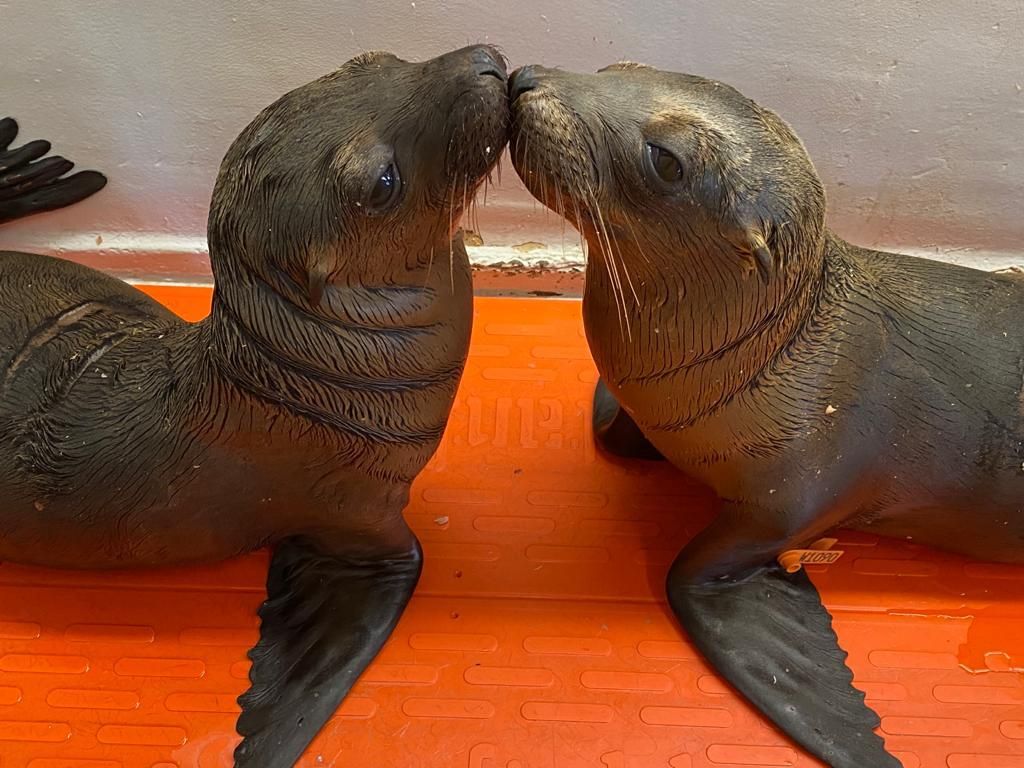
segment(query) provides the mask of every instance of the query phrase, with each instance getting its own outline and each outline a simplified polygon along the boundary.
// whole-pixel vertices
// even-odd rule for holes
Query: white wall
[[[0,0],[0,113],[18,117],[25,138],[49,137],[58,151],[110,175],[105,191],[75,208],[19,222],[0,233],[0,245],[46,248],[81,243],[161,248],[163,267],[172,266],[203,240],[207,204],[220,158],[235,135],[259,109],[287,90],[332,69],[360,50],[382,48],[416,60],[480,40],[500,45],[515,65],[534,62],[588,71],[623,58],[719,78],[782,114],[804,139],[830,192],[832,226],[860,244],[1024,252],[1024,4],[1019,0],[843,0],[742,2],[738,0],[616,0],[599,3],[525,0],[399,0],[376,2],[129,2],[122,0]],[[506,162],[503,185],[481,215],[483,234],[489,245],[539,241],[559,247],[560,224],[531,203]]]

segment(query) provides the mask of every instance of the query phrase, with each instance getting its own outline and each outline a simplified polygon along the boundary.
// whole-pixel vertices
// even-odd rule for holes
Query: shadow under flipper
[[[594,394],[592,417],[593,431],[597,447],[608,454],[621,458],[656,461],[665,461],[664,457],[647,439],[633,420],[624,410],[606,386],[603,379],[599,379]]]
[[[0,224],[37,213],[54,210],[72,205],[96,193],[107,184],[106,176],[96,171],[88,170],[65,176],[74,166],[73,162],[60,156],[45,157],[52,147],[49,141],[35,140],[13,149],[9,148],[18,133],[18,123],[8,116],[0,120]]]
[[[412,595],[422,568],[422,555],[418,542],[410,553],[381,559],[341,557],[326,553],[308,540],[293,537],[276,546],[267,580],[268,597],[259,611],[261,622],[259,642],[251,651],[250,689],[237,699],[243,709],[236,726],[243,739],[235,752],[235,768],[291,768],[331,716],[391,634]]]

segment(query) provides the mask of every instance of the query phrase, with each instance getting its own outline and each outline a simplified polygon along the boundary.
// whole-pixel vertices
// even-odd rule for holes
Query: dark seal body
[[[457,226],[464,208],[500,156],[507,134],[506,74],[500,55],[486,47],[471,47],[417,64],[383,53],[364,54],[333,73],[284,95],[255,118],[227,151],[209,210],[209,243],[215,283],[212,311],[204,321],[188,324],[124,282],[62,260],[20,253],[0,254],[0,559],[67,568],[139,567],[219,560],[266,545],[274,547],[248,691],[242,697],[236,767],[279,768],[293,765],[385,642],[413,592],[422,565],[419,544],[402,517],[410,484],[434,452],[444,430],[467,354],[472,318],[471,268]]]
[[[0,251],[0,303],[11,310],[0,321],[0,388],[0,559],[69,568],[137,567],[221,560],[299,532],[337,529],[351,547],[365,528],[378,531],[386,520],[405,546],[412,546],[400,521],[409,483],[431,456],[442,434],[468,346],[472,296],[466,252],[455,246],[451,284],[445,250],[430,281],[395,300],[387,290],[359,292],[349,300],[379,322],[324,330],[305,348],[293,346],[286,353],[335,360],[333,371],[302,371],[291,361],[261,353],[272,326],[252,334],[227,312],[215,310],[207,320],[189,325],[128,284],[65,260]],[[268,290],[258,300],[260,312],[288,323],[287,305]],[[321,330],[296,317],[294,332]],[[329,373],[352,380],[345,387],[325,380]],[[307,389],[300,404],[286,386]],[[352,350],[343,364],[338,350]]]
[[[587,336],[602,378],[595,397],[595,432],[603,448],[625,457],[662,457],[711,486],[722,499],[722,514],[683,549],[667,577],[668,600],[684,628],[716,669],[798,743],[835,768],[898,766],[873,730],[879,723],[855,687],[820,597],[804,573],[786,574],[775,561],[784,550],[806,547],[837,525],[868,530],[987,560],[1024,563],[1024,423],[1022,417],[1024,283],[1009,277],[853,246],[827,231],[823,188],[801,143],[782,120],[722,83],[625,63],[588,76],[529,67],[513,75],[513,161],[533,194],[576,224],[590,245],[583,310]]]
[[[761,329],[723,353],[695,362],[691,352],[711,308],[658,307],[658,289],[636,286],[642,309],[634,317],[634,329],[657,328],[673,337],[657,348],[662,364],[643,365],[643,340],[623,343],[619,331],[607,329],[615,314],[611,287],[598,267],[589,268],[583,316],[603,380],[663,456],[732,501],[755,503],[787,514],[766,554],[806,544],[836,525],[867,530],[986,560],[1024,563],[1024,427],[1021,392],[1024,381],[1024,335],[1013,329],[1024,322],[1024,280],[924,259],[857,248],[829,234],[819,285],[802,318],[776,348],[755,349],[769,331]]]

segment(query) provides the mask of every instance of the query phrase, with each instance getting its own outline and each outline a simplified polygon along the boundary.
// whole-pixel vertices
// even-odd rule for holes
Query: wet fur
[[[897,765],[870,731],[878,721],[850,682],[834,639],[822,645],[828,616],[806,578],[789,603],[750,598],[779,577],[772,561],[783,549],[805,546],[835,526],[858,527],[989,560],[1024,563],[1024,426],[1020,390],[1024,381],[1024,283],[1009,277],[849,245],[826,228],[824,191],[801,142],[782,120],[721,82],[634,66],[613,67],[594,76],[532,69],[535,85],[513,104],[512,161],[535,196],[573,221],[586,238],[590,254],[583,308],[587,334],[603,382],[599,386],[595,430],[611,440],[603,446],[634,458],[661,456],[712,486],[723,500],[723,514],[682,551],[668,578],[669,599],[677,616],[718,669],[797,741],[835,768]],[[766,689],[762,673],[742,665],[755,644],[803,649],[803,664],[813,665],[836,689],[848,691],[849,708],[820,721],[828,710],[820,694],[782,678]],[[680,157],[684,178],[673,188],[643,172],[644,141],[657,141]],[[805,634],[775,635],[773,610],[824,612],[826,625],[802,624]],[[771,702],[792,701],[792,712],[773,709]],[[758,637],[742,628],[763,627]]]
[[[502,150],[507,135],[507,100],[500,56],[475,46],[422,63],[406,63],[387,53],[367,54],[277,100],[244,130],[224,158],[211,203],[208,237],[216,287],[210,316],[188,324],[122,281],[62,260],[21,253],[0,254],[0,559],[71,568],[140,567],[222,559],[268,544],[275,545],[248,691],[240,700],[238,767],[282,768],[294,763],[386,640],[414,589],[420,570],[420,547],[402,517],[410,483],[432,455],[444,430],[467,353],[472,316],[470,268],[457,223]],[[370,214],[363,208],[383,158],[397,163],[403,179],[402,196],[392,210]]]

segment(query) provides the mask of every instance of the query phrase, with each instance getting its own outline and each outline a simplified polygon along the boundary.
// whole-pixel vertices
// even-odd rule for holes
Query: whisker
[[[455,291],[454,286],[454,253],[452,249],[450,249],[449,267],[450,281],[450,288],[453,295]],[[462,196],[463,200],[462,205],[462,210],[465,211],[468,206],[467,199],[469,183],[468,174],[463,181],[463,187]]]
[[[450,187],[450,197],[448,206],[449,218],[448,236],[449,238],[449,262],[451,263],[454,257],[452,242],[452,237],[454,225],[455,194],[457,183],[453,181]],[[431,255],[431,266],[433,259],[433,249]]]
[[[604,222],[599,216],[599,211],[595,210],[595,201],[588,184],[588,196],[585,200],[588,213],[597,232],[598,253],[609,277],[611,291],[614,300],[621,333],[624,326],[623,312],[617,272],[613,268],[612,262],[604,241],[602,227]]]
[[[631,342],[631,331],[623,286],[618,267],[618,260],[614,257],[613,248],[608,233],[608,228],[604,220],[602,212],[592,187],[588,184],[588,192],[590,197],[591,211],[596,217],[603,250],[606,254],[611,270],[614,274],[614,289],[621,301],[622,320],[620,322],[620,333],[625,328],[626,335]]]
[[[652,265],[653,263],[646,255],[642,247],[635,228],[629,214],[626,214],[626,221],[632,233],[634,241],[641,256],[648,265]]]
[[[634,299],[638,308],[640,307],[640,300],[632,281],[626,260],[621,257],[621,251],[618,245],[617,237],[613,230],[610,237],[615,238],[614,248],[618,262],[621,266],[623,275],[626,279]]]
[[[424,284],[424,290],[428,287],[430,280],[432,272],[435,253],[435,249],[432,244],[430,251],[430,255],[428,261],[428,266]],[[449,230],[450,233],[450,227]]]

